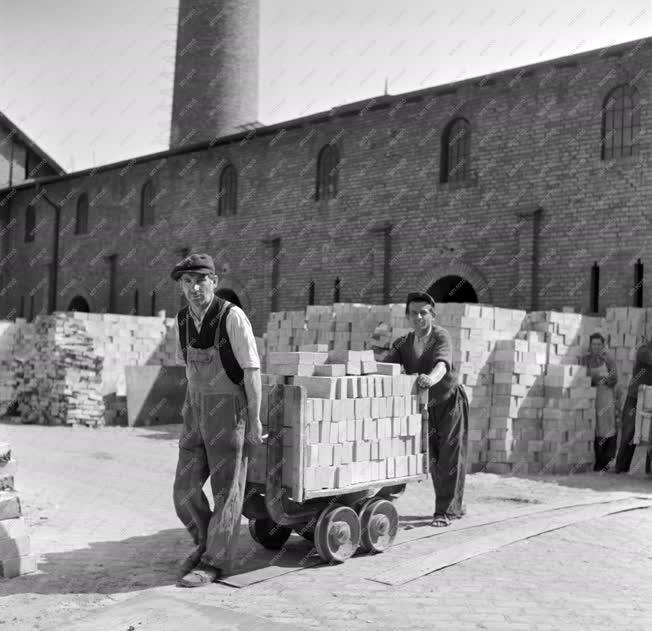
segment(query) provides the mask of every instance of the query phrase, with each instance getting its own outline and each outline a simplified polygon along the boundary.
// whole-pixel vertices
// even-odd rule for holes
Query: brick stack
[[[36,571],[36,558],[31,554],[30,542],[18,494],[15,490],[16,461],[12,458],[10,445],[6,443],[0,443],[0,578],[11,578],[31,572]]]
[[[633,372],[637,349],[647,339],[652,339],[652,310],[629,307],[623,308],[607,308],[604,326],[609,347],[616,361],[619,380],[619,387],[622,393],[626,391],[632,376]]]
[[[488,436],[489,448],[487,452],[487,471],[497,473],[507,473],[514,472],[531,473],[540,471],[540,458],[542,434],[541,421],[544,403],[543,376],[546,360],[545,343],[540,342],[536,333],[531,333],[524,339],[502,340],[496,343],[492,358],[493,384]]]
[[[282,312],[274,312],[270,313],[265,336],[268,352],[285,351],[296,351],[299,345],[313,343],[304,338],[306,316],[304,311],[286,311]],[[298,341],[300,337],[302,341]]]
[[[104,365],[102,373],[102,394],[116,393],[118,397],[126,396],[125,366],[146,365],[175,365],[176,334],[174,326],[175,318],[150,317],[112,314],[74,313],[65,317],[83,323],[88,334],[93,338],[97,352],[104,357]]]
[[[304,480],[305,490],[342,489],[355,484],[378,482],[419,474],[427,471],[427,464],[421,448],[421,415],[419,411],[415,385],[416,377],[397,374],[396,365],[380,365],[380,369],[394,374],[294,377],[293,382],[306,388],[308,396],[304,415],[307,438]],[[356,359],[350,355],[346,358],[348,364],[356,364]],[[347,364],[334,364],[343,368]]]
[[[95,426],[104,424],[104,406],[101,389],[102,357],[96,352],[92,337],[87,334],[83,324],[62,314],[51,316],[38,316],[35,322],[33,345],[28,345],[19,335],[19,341],[23,347],[30,350],[25,358],[18,361],[20,368],[17,390],[18,408],[23,422],[46,424],[81,424]]]
[[[595,403],[596,389],[592,387],[585,367],[577,365],[548,365],[544,381],[545,407],[543,411],[543,450],[541,456],[543,472],[564,474],[588,469],[594,458],[593,447],[596,420]]]

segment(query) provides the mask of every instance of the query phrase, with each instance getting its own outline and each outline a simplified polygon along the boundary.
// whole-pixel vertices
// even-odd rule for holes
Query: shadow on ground
[[[41,555],[37,573],[22,576],[14,579],[0,580],[0,591],[5,595],[22,594],[111,594],[133,592],[156,587],[175,584],[178,565],[192,550],[192,544],[184,528],[164,530],[151,535],[131,537],[121,541],[104,541],[90,543],[88,547],[64,552]],[[294,534],[287,543],[284,551],[273,551],[267,550],[252,540],[246,526],[241,526],[238,554],[230,575],[234,575],[273,565],[283,567],[299,567],[301,560],[311,553],[312,545]]]

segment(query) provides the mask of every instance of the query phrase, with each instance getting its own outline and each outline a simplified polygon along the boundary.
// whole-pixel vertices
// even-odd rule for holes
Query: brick
[[[320,450],[320,445],[313,444],[306,446],[305,453],[305,467],[312,467],[319,466],[320,462],[319,456]]]
[[[361,375],[361,361],[350,361],[346,363],[346,375]]]
[[[339,443],[333,446],[333,460],[332,465],[336,466],[340,465],[342,461],[342,445],[343,444]]]
[[[333,456],[334,450],[332,444],[318,444],[318,454],[317,463],[319,467],[325,467],[333,465]]]
[[[370,399],[370,416],[374,418],[378,418],[381,416],[380,411],[380,399],[375,397]]]
[[[401,373],[401,364],[388,363],[378,362],[376,364],[376,371],[382,375],[395,376]]]
[[[346,420],[346,441],[352,441],[356,440],[356,434],[355,430],[356,424],[356,420],[352,419]]]
[[[393,383],[392,377],[388,376],[382,376],[380,377],[382,385],[383,396],[387,397],[394,396],[394,392]]]
[[[26,524],[23,517],[19,517],[17,518],[7,519],[0,521],[0,540],[10,538],[17,539],[28,535]]]
[[[386,461],[386,477],[389,479],[395,477],[395,461],[394,457],[388,457]]]
[[[337,467],[335,478],[335,484],[336,488],[344,488],[351,485],[352,481],[351,466],[341,465]]]
[[[371,399],[367,398],[357,398],[354,403],[354,410],[355,418],[363,418],[372,416],[371,409]]]
[[[363,421],[363,439],[368,440],[377,439],[377,420],[370,418],[364,418]]]
[[[36,557],[32,555],[15,558],[0,560],[0,576],[4,578],[13,578],[22,575],[34,572],[37,570],[37,566]]]
[[[353,458],[355,462],[367,461],[370,459],[371,449],[371,443],[368,441],[356,441],[353,445]]]
[[[367,398],[369,390],[368,385],[368,377],[359,377],[358,384],[358,396],[362,398]]]
[[[363,440],[363,436],[364,422],[362,419],[355,419],[355,441],[359,441]]]
[[[16,518],[21,516],[21,508],[18,496],[15,492],[9,491],[0,491],[0,520],[11,519]]]
[[[314,376],[322,376],[337,377],[344,376],[346,372],[346,364],[326,364],[322,365],[314,365]]]
[[[332,421],[332,399],[322,399],[322,415],[324,421]]]
[[[311,397],[327,399],[335,399],[336,393],[337,378],[329,377],[316,377],[293,377],[292,381],[294,385],[302,386],[306,388],[307,397]]]
[[[344,418],[341,420],[347,420],[355,418],[354,405],[355,399],[346,399],[342,401],[342,407]]]
[[[354,444],[351,440],[341,444],[341,464],[347,464],[353,462],[353,446]]]
[[[377,372],[377,365],[375,359],[370,361],[361,361],[361,374],[372,374]]]

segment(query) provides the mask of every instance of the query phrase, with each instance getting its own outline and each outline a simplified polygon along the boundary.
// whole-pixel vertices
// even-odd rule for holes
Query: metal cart
[[[304,462],[304,447],[307,443],[307,433],[303,416],[306,402],[306,389],[300,386],[279,384],[263,387],[263,401],[261,419],[267,430],[268,440],[251,456],[265,459],[265,479],[250,480],[242,512],[249,520],[249,528],[253,539],[268,549],[280,549],[286,542],[293,530],[313,543],[320,557],[327,562],[343,562],[360,549],[369,553],[382,552],[392,544],[397,533],[399,517],[393,501],[403,493],[408,482],[427,479],[427,471],[421,471],[417,475],[352,485],[343,489],[306,490],[303,484]],[[427,441],[422,428],[421,451],[427,455]]]

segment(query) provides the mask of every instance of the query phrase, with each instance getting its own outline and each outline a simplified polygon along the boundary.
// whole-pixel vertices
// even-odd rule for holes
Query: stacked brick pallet
[[[543,377],[546,361],[546,345],[538,340],[536,333],[532,333],[525,339],[501,340],[497,342],[492,357],[493,382],[488,437],[489,447],[486,456],[486,468],[489,472],[508,473],[517,470],[527,474],[540,471],[540,453],[543,447],[542,414],[544,404]]]
[[[93,339],[86,332],[83,324],[67,317],[63,313],[50,316],[38,316],[34,327],[25,328],[18,339],[22,347],[31,351],[26,357],[17,359],[17,403],[23,422],[46,424],[83,424],[94,426],[104,424],[104,407],[101,388],[102,357],[95,351]]]
[[[19,497],[15,490],[16,461],[12,458],[10,444],[0,443],[0,578],[11,578],[31,572],[36,571],[36,558],[31,555],[30,542],[21,508]]]

